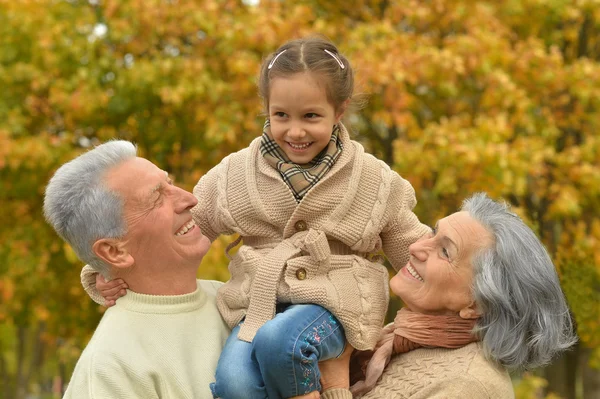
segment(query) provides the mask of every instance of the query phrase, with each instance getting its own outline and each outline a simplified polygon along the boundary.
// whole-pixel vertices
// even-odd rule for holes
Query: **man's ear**
[[[92,248],[95,254],[106,263],[117,268],[128,268],[132,266],[134,262],[132,255],[127,251],[125,242],[115,239],[100,239],[93,243]]]
[[[481,313],[478,308],[474,301],[471,304],[464,308],[459,311],[459,316],[464,319],[476,319],[480,317]]]

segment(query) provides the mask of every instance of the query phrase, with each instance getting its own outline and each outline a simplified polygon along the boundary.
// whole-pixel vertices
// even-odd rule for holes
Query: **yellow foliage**
[[[77,255],[46,226],[41,211],[44,186],[56,167],[94,144],[119,137],[137,142],[141,154],[175,175],[180,186],[191,189],[200,177],[229,153],[243,148],[262,131],[263,116],[255,84],[261,60],[289,38],[320,33],[335,41],[356,69],[357,92],[370,96],[364,109],[348,117],[354,135],[371,152],[388,163],[415,187],[420,219],[430,224],[456,209],[464,197],[478,190],[509,201],[540,235],[556,263],[584,345],[600,349],[600,281],[600,43],[600,4],[595,0],[573,2],[528,0],[518,1],[438,0],[377,1],[262,0],[253,7],[236,0],[183,1],[109,0],[99,2],[35,0],[0,1],[0,227],[0,315],[6,323],[47,321],[48,336],[64,343],[60,350],[48,344],[47,351],[57,352],[69,371],[101,314],[80,288]],[[228,279],[225,249],[233,237],[218,238],[198,269],[200,278]],[[526,377],[521,388],[533,392],[544,387],[539,377]],[[42,367],[58,367],[51,361]]]

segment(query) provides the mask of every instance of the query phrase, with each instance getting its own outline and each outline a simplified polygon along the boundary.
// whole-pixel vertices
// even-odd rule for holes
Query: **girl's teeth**
[[[308,147],[311,143],[298,144],[288,143],[292,148],[297,149],[303,149]]]

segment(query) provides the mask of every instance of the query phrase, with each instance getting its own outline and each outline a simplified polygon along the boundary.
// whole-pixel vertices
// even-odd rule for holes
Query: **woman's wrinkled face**
[[[472,258],[481,250],[489,247],[493,242],[491,234],[478,222],[471,217],[468,212],[461,211],[439,220],[432,232],[409,247],[410,258],[408,263],[390,280],[390,287],[393,292],[400,297],[408,308],[416,312],[435,315],[442,314],[459,314],[463,317],[470,315],[475,316],[473,312],[463,311],[474,307],[471,288],[473,280]]]

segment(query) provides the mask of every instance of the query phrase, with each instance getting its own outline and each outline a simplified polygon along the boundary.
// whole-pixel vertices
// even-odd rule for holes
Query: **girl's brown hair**
[[[352,68],[348,60],[338,50],[334,44],[324,38],[316,37],[310,37],[301,39],[291,40],[280,47],[263,61],[259,77],[258,86],[259,94],[264,101],[265,110],[268,115],[270,83],[275,77],[283,77],[303,72],[312,72],[321,76],[326,88],[327,98],[337,111],[344,107],[346,100],[352,99],[354,88],[354,76]]]

